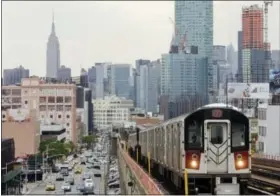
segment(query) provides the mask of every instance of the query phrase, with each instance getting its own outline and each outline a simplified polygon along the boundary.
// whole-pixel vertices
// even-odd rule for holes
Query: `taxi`
[[[76,168],[75,170],[75,174],[81,174],[82,172],[82,168]]]
[[[54,191],[55,189],[55,184],[50,182],[48,182],[45,189],[47,191]]]

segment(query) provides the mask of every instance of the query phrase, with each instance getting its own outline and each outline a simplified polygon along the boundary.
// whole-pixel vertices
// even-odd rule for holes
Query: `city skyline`
[[[173,25],[169,22],[169,17],[174,18],[174,2],[79,2],[79,5],[75,2],[3,2],[3,69],[14,68],[21,64],[26,68],[31,70],[31,75],[45,76],[46,48],[46,44],[50,31],[52,19],[52,10],[55,10],[55,22],[57,35],[60,42],[61,54],[61,64],[71,68],[73,76],[80,74],[80,66],[86,69],[94,65],[95,62],[99,62],[110,61],[114,63],[129,63],[134,66],[135,60],[141,58],[155,60],[160,58],[161,54],[168,52],[173,32]],[[237,31],[241,29],[241,12],[242,5],[251,5],[256,3],[262,6],[262,2],[214,2],[214,45],[227,45],[232,43],[237,50]],[[274,2],[274,6],[269,8],[269,40],[273,49],[279,49],[279,14],[279,9],[278,2]],[[160,9],[151,9],[160,5]],[[30,8],[33,12],[27,12]]]

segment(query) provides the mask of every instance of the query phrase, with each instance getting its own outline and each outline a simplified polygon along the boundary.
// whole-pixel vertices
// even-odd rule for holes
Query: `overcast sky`
[[[52,9],[55,13],[55,18],[56,32],[59,38],[61,55],[61,64],[72,68],[72,76],[79,75],[80,71],[80,67],[87,68],[91,66],[96,62],[130,63],[134,66],[135,60],[139,58],[144,58],[154,60],[161,57],[161,53],[167,53],[173,32],[173,27],[168,17],[174,18],[174,2],[170,1],[159,2],[145,1],[129,1],[123,2],[119,1],[111,2],[107,1],[103,2],[90,1],[80,2],[76,1],[56,2],[55,1],[47,2],[43,1],[37,2],[32,1],[28,2],[2,1],[2,69],[13,68],[21,64],[26,68],[30,69],[32,75],[45,76],[46,68],[46,45],[48,37],[51,31]],[[227,45],[232,43],[236,49],[237,43],[237,31],[241,29],[241,12],[242,6],[256,3],[261,5],[263,1],[249,2],[243,2],[239,1],[231,2],[220,1],[214,3],[214,44]],[[269,7],[269,39],[273,49],[279,49],[279,2],[275,1],[273,7]]]

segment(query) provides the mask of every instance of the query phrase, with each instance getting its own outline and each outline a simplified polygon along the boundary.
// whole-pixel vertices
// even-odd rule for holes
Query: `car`
[[[94,165],[93,168],[96,169],[100,170],[100,165]]]
[[[67,191],[71,191],[71,185],[69,183],[65,182],[64,182],[61,187],[62,190]]]
[[[57,174],[56,179],[56,181],[63,181],[64,180],[64,176],[61,174]]]
[[[55,184],[50,182],[48,182],[45,189],[47,191],[54,191],[55,189]]]
[[[74,185],[74,178],[71,176],[67,178],[65,182],[69,183],[70,185]]]
[[[76,174],[81,174],[82,172],[82,168],[76,168],[75,173]]]
[[[102,176],[100,172],[95,172],[94,175],[94,177],[101,177]]]
[[[63,190],[59,190],[61,189],[55,191],[55,195],[62,195],[66,192]]]
[[[108,184],[108,188],[111,189],[116,188],[120,188],[120,182],[118,180],[114,182]]]
[[[121,192],[120,188],[117,188],[113,189],[109,189],[107,193],[109,195],[120,195],[121,193]]]
[[[120,180],[120,177],[114,177],[116,178],[112,178],[108,180],[108,184],[115,182]]]
[[[78,184],[77,183],[76,190],[80,190],[78,191],[83,192],[85,189],[84,183],[82,182]]]
[[[83,180],[90,179],[90,175],[87,173],[85,173],[82,178]]]
[[[86,179],[84,182],[85,188],[92,187],[94,187],[94,183],[92,179]]]
[[[90,164],[88,164],[85,166],[89,169],[95,168],[94,167],[94,165]]]

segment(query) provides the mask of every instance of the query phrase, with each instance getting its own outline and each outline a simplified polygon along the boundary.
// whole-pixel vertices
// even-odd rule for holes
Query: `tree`
[[[52,140],[46,140],[41,142],[39,148],[40,153],[47,153],[49,157],[56,155],[58,155],[63,156],[63,155],[67,156],[69,153],[69,148],[71,152],[71,144],[67,144],[67,145],[63,142],[54,140],[50,139]],[[49,150],[47,152],[47,145]]]
[[[96,138],[97,139],[95,135],[88,135],[90,136],[86,136],[82,137],[82,143],[87,145],[87,148],[89,148],[92,144],[96,142]]]

